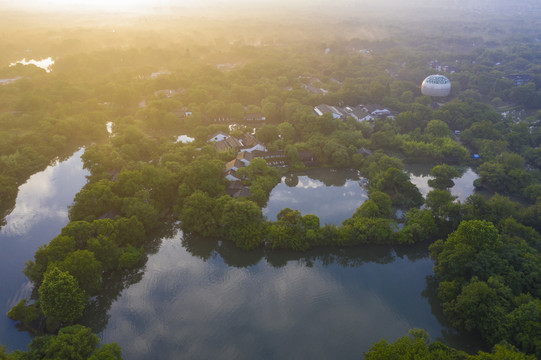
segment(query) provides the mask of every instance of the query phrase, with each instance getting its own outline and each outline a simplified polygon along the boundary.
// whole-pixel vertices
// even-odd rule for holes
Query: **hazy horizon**
[[[534,5],[538,3],[528,0],[515,1],[503,0],[479,0],[475,1],[455,0],[444,2],[436,2],[429,0],[343,0],[262,0],[255,2],[247,0],[120,0],[113,1],[103,0],[90,1],[86,0],[22,0],[15,2],[8,0],[0,0],[0,9],[7,10],[17,10],[31,12],[102,12],[107,13],[121,12],[150,13],[154,12],[161,13],[177,9],[220,10],[220,11],[269,9],[276,10],[284,10],[288,9],[305,10],[311,12],[319,10],[334,12],[341,12],[356,9],[368,9],[393,10],[406,8],[457,9],[512,7],[516,8],[518,3]]]

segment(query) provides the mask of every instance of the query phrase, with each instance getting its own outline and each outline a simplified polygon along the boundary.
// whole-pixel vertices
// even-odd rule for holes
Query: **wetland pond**
[[[339,249],[321,248],[302,253],[259,250],[247,252],[235,248],[225,241],[186,238],[180,230],[174,228],[157,240],[145,266],[127,278],[112,280],[96,304],[86,311],[84,322],[98,332],[103,343],[116,342],[122,347],[125,359],[225,358],[230,359],[359,359],[371,344],[382,339],[393,341],[412,328],[423,328],[430,333],[433,340],[440,339],[449,344],[465,349],[477,346],[457,336],[442,323],[438,308],[430,305],[436,301],[425,279],[432,274],[433,261],[428,257],[427,244],[406,247],[372,246]],[[32,286],[21,273],[24,261],[31,259],[38,247],[53,238],[67,222],[67,208],[76,192],[84,185],[87,172],[82,169],[79,152],[64,162],[60,162],[33,176],[20,188],[16,206],[0,234],[3,279],[0,294],[4,313],[21,299],[30,297]],[[321,169],[286,176],[272,193],[264,215],[272,219],[283,206],[320,216],[322,223],[338,224],[350,216],[367,197],[364,181],[356,171]],[[11,320],[2,315],[0,341],[9,351],[25,348],[31,336],[17,330]]]
[[[281,182],[271,192],[267,206],[263,211],[263,215],[275,222],[277,213],[286,207],[295,210],[299,210],[303,215],[313,214],[319,217],[321,224],[334,224],[338,225],[344,220],[352,216],[355,211],[368,197],[368,184],[366,179],[361,176],[359,171],[348,169],[333,169],[324,168],[320,169],[311,169],[307,171],[290,173],[283,177]]]
[[[476,191],[473,182],[480,177],[478,175],[470,166],[466,168],[462,169],[460,177],[452,179],[455,184],[449,190],[453,196],[456,196],[458,201],[462,203],[471,195],[473,195]],[[430,170],[435,165],[419,164],[413,164],[405,164],[404,169],[405,172],[410,175],[410,181],[417,186],[424,198],[433,188],[428,185],[428,181],[435,178],[430,175]]]

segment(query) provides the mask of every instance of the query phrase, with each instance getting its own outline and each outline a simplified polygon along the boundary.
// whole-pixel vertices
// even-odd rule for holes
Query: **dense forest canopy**
[[[440,309],[455,330],[480,336],[494,351],[471,356],[480,359],[541,356],[541,253],[541,62],[540,8],[534,2],[523,1],[526,13],[490,1],[465,5],[458,0],[444,9],[416,2],[425,15],[418,17],[416,7],[399,14],[385,12],[390,1],[357,16],[330,13],[269,11],[265,16],[251,8],[219,15],[198,8],[146,16],[140,14],[78,15],[70,19],[53,13],[46,16],[12,11],[0,14],[0,125],[0,208],[2,220],[14,207],[18,187],[37,171],[85,146],[83,162],[90,175],[69,209],[69,223],[25,264],[24,272],[36,290],[9,311],[8,316],[36,336],[26,352],[16,351],[7,358],[121,358],[116,344],[99,347],[95,333],[104,328],[104,322],[90,329],[79,324],[89,306],[110,307],[102,293],[109,286],[119,291],[137,281],[148,256],[155,251],[161,235],[179,226],[188,239],[207,238],[229,241],[244,250],[304,250],[320,246],[350,247],[365,244],[410,244],[430,241],[435,275],[430,281],[437,291]],[[262,210],[285,167],[296,170],[314,167],[353,168],[368,179],[368,199],[341,225],[322,224],[317,216],[285,207],[274,220],[263,217]],[[428,345],[428,335],[418,330],[392,344],[378,342],[365,355],[371,359],[422,354],[428,358],[468,358],[465,354],[438,342]],[[480,174],[475,186],[491,196],[473,195],[460,203],[448,191],[468,165]],[[420,86],[425,76],[443,72],[452,82],[451,94],[441,99],[422,95]],[[431,191],[424,197],[403,169],[407,162],[420,162],[431,165]],[[51,58],[55,63],[48,69],[17,64],[18,60]],[[84,343],[77,354],[66,354],[74,343]],[[344,2],[342,11],[364,6]],[[180,135],[189,136],[194,142],[177,141]]]

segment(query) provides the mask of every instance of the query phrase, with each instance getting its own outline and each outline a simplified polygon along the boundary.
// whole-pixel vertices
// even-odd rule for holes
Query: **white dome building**
[[[448,78],[442,75],[429,75],[423,82],[421,88],[422,94],[424,95],[436,97],[444,97],[449,95],[451,88],[451,84]]]

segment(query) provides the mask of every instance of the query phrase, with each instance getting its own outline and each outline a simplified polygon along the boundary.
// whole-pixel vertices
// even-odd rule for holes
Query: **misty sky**
[[[143,10],[155,8],[183,7],[198,8],[229,8],[237,6],[249,7],[264,6],[280,7],[289,6],[315,8],[324,6],[334,8],[360,6],[372,6],[392,8],[399,7],[414,7],[421,6],[425,7],[450,6],[484,6],[498,2],[498,0],[483,0],[472,1],[460,0],[449,0],[442,2],[430,0],[256,0],[137,0],[16,0],[0,0],[0,9],[19,9],[39,11],[48,10],[52,11],[69,10],[92,10],[115,11]],[[502,4],[508,0],[499,0]]]

